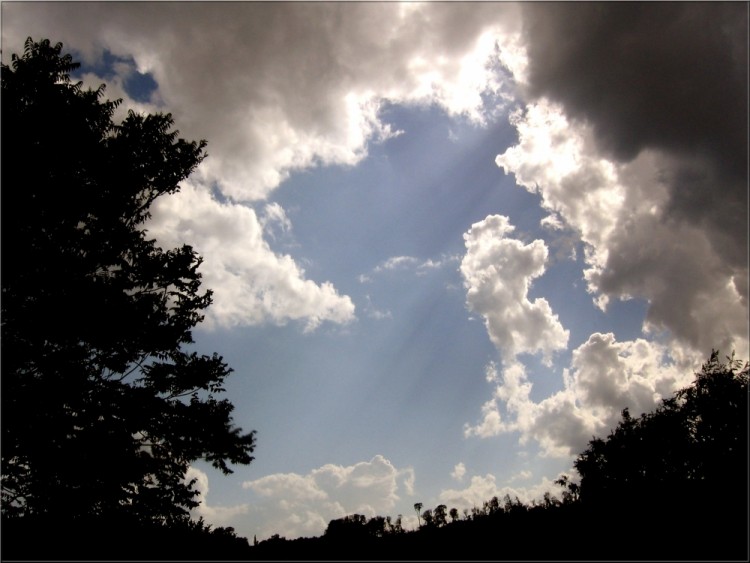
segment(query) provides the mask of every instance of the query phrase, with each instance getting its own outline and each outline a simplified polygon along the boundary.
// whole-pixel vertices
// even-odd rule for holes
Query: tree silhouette
[[[360,539],[366,536],[369,531],[366,527],[368,523],[367,518],[363,515],[357,513],[352,515],[348,515],[342,518],[336,519],[330,521],[324,534],[329,538],[344,539],[342,538],[355,539]]]
[[[574,503],[578,500],[580,487],[579,487],[578,483],[571,481],[569,475],[563,475],[554,483],[564,488],[562,495],[562,504],[568,504]]]
[[[368,520],[365,526],[368,534],[373,537],[383,537],[389,532],[389,528],[387,524],[386,518],[381,516],[375,516]]]
[[[748,367],[732,357],[724,364],[719,359],[718,352],[714,351],[691,385],[677,392],[673,397],[663,400],[655,411],[633,418],[627,408],[622,411],[622,420],[606,440],[599,438],[593,439],[586,450],[579,455],[574,465],[581,477],[580,486],[574,490],[584,502],[593,499],[630,498],[648,496],[659,490],[661,495],[668,491],[675,496],[684,496],[686,491],[711,488],[744,498],[747,487],[747,458]]]
[[[459,518],[459,514],[458,509],[454,507],[450,509],[449,514],[451,518],[452,522],[456,522]]]
[[[448,514],[447,510],[447,506],[443,504],[436,506],[433,513],[434,521],[435,525],[439,527],[447,524],[447,518]]]
[[[420,512],[423,506],[423,503],[419,502],[418,502],[414,504],[414,508],[417,514],[418,520],[418,524],[421,528],[421,514]]]
[[[431,527],[435,524],[435,520],[434,515],[432,509],[425,509],[422,514],[422,519],[426,527]]]
[[[580,485],[575,489],[569,485],[571,496],[577,496],[591,521],[609,522],[612,527],[632,530],[635,522],[650,533],[653,540],[670,535],[678,538],[684,531],[683,522],[701,522],[679,556],[665,550],[664,555],[679,559],[685,556],[717,558],[747,556],[748,500],[748,365],[735,360],[733,356],[722,362],[715,350],[691,385],[677,392],[673,397],[663,400],[656,410],[634,418],[625,408],[621,421],[606,439],[595,438],[573,463],[580,476]],[[641,541],[651,541],[644,534]]]
[[[2,515],[8,517],[76,520],[126,517],[139,523],[184,520],[198,493],[184,477],[191,461],[203,458],[225,473],[231,473],[228,463],[249,464],[254,446],[254,432],[244,433],[231,422],[232,403],[217,396],[230,369],[217,354],[207,356],[188,351],[192,331],[211,301],[211,291],[200,292],[200,257],[188,246],[164,250],[148,237],[145,227],[153,201],[179,190],[179,185],[204,158],[205,141],[189,142],[178,138],[170,114],[140,115],[130,112],[119,126],[112,119],[119,101],[101,101],[105,86],[89,91],[70,81],[70,73],[80,66],[68,54],[62,55],[62,44],[27,40],[22,56],[13,55],[10,66],[2,65]]]

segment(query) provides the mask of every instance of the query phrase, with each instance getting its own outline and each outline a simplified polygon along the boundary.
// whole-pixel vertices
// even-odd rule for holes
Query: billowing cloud
[[[520,144],[498,157],[498,164],[516,175],[518,183],[541,194],[547,208],[579,231],[590,252],[588,277],[591,289],[607,296],[639,296],[650,302],[646,328],[669,331],[678,342],[706,356],[713,346],[747,355],[748,236],[747,223],[748,11],[745,5],[726,3],[615,4],[574,6],[563,4],[523,4],[523,43],[527,54],[524,95],[529,106],[516,120]]]
[[[496,158],[497,165],[514,175],[517,184],[540,196],[549,215],[542,223],[565,236],[562,246],[570,249],[571,233],[583,242],[586,286],[603,310],[612,299],[643,298],[649,305],[642,329],[653,339],[618,342],[613,334],[593,334],[573,352],[572,366],[564,372],[564,389],[539,402],[531,401],[523,364],[506,367],[491,399],[483,405],[481,422],[465,429],[468,435],[488,436],[517,430],[523,443],[534,438],[548,455],[570,455],[582,449],[591,436],[604,433],[617,422],[620,410],[626,406],[639,415],[692,379],[692,370],[714,348],[748,355],[747,170],[747,6],[697,4],[645,5],[585,5],[573,15],[569,5],[524,5],[522,44],[527,55],[519,85],[526,105],[512,114],[511,121],[518,131],[518,142]]]
[[[633,341],[617,342],[613,334],[595,333],[573,352],[571,368],[564,373],[565,389],[542,401],[535,408],[535,415],[523,431],[539,442],[547,453],[554,455],[572,455],[583,450],[592,436],[604,434],[619,421],[621,410],[626,407],[636,416],[654,409],[660,399],[671,396],[673,392],[691,382],[694,374],[687,366],[673,362],[665,346],[642,339]]]
[[[517,357],[521,354],[543,353],[544,362],[550,366],[554,351],[566,348],[570,332],[564,328],[546,300],[540,297],[530,302],[528,295],[532,281],[544,273],[548,247],[539,239],[527,244],[509,236],[515,229],[505,216],[493,215],[473,225],[464,237],[467,250],[460,267],[467,293],[467,302],[469,309],[482,315],[490,338],[502,356],[502,374],[498,373],[497,365],[492,361],[486,366],[485,379],[496,386],[494,394],[482,407],[482,420],[474,426],[465,425],[465,436],[491,437],[504,432],[520,431],[522,442],[527,439],[527,429],[531,426],[536,415],[536,406],[530,399],[531,386],[524,365]]]
[[[304,319],[309,329],[324,321],[347,322],[354,316],[352,303],[329,284],[308,281],[291,257],[272,255],[261,238],[290,231],[291,224],[281,208],[269,203],[260,217],[242,203],[265,200],[291,172],[319,165],[354,165],[367,155],[368,145],[396,134],[379,119],[380,103],[435,104],[480,123],[506,102],[507,81],[496,60],[502,30],[513,28],[518,42],[518,7],[511,5],[320,3],[298,4],[272,3],[162,3],[146,4],[91,3],[84,6],[51,3],[3,7],[3,53],[18,52],[28,34],[62,41],[68,49],[75,49],[89,64],[101,59],[104,48],[124,61],[107,80],[112,97],[124,96],[127,106],[142,111],[171,111],[185,139],[208,139],[210,155],[195,172],[193,184],[177,200],[162,204],[151,230],[164,245],[185,236],[205,257],[205,284],[215,290],[216,299],[208,320],[226,326]],[[135,72],[150,73],[158,86],[148,103],[136,103],[124,94],[124,81]],[[85,82],[95,86],[104,81],[90,74]],[[219,228],[215,232],[200,224],[205,221]],[[237,225],[216,224],[217,217]],[[509,46],[508,61],[516,60]],[[266,230],[258,235],[258,223]]]
[[[630,3],[601,6],[585,5],[571,13],[572,5],[524,5],[524,34],[528,57],[528,98],[545,97],[561,104],[568,117],[589,124],[599,150],[614,162],[629,163],[648,150],[663,156],[658,173],[667,196],[661,209],[665,223],[690,224],[703,231],[713,252],[731,269],[747,270],[748,249],[747,226],[748,9],[744,4],[673,3],[656,6]],[[740,295],[747,295],[747,274],[738,280]]]
[[[207,182],[218,181],[221,192],[236,200],[264,199],[291,171],[317,164],[355,164],[366,155],[368,142],[393,134],[377,117],[381,100],[411,103],[437,103],[453,114],[462,114],[479,121],[496,107],[485,105],[482,95],[500,95],[503,87],[493,57],[501,30],[517,26],[517,5],[435,5],[382,3],[336,4],[235,3],[218,6],[204,3],[175,4],[165,3],[131,5],[96,3],[84,7],[47,5],[4,10],[4,53],[8,46],[19,49],[29,30],[60,40],[93,61],[105,47],[117,55],[132,56],[139,71],[151,73],[158,84],[160,100],[174,114],[184,135],[211,141],[211,157],[200,169]]]
[[[547,257],[547,247],[540,239],[527,244],[519,240],[508,237],[515,229],[504,216],[493,215],[473,225],[464,236],[467,251],[461,263],[461,271],[467,291],[467,302],[470,310],[483,316],[491,340],[503,354],[505,361],[510,361],[521,353],[542,353],[546,362],[551,362],[552,353],[567,346],[569,332],[563,328],[546,299],[540,297],[530,302],[528,295],[532,280],[542,274]]]
[[[669,175],[673,158],[649,149],[625,165],[600,156],[591,126],[570,121],[564,114],[561,106],[542,99],[513,116],[513,121],[519,132],[519,142],[496,158],[498,165],[514,175],[518,184],[541,195],[543,205],[557,221],[563,221],[579,235],[585,246],[586,279],[600,306],[604,309],[610,297],[624,299],[638,297],[650,302],[644,328],[655,333],[665,332],[675,345],[705,356],[713,347],[747,354],[747,264],[734,264],[715,251],[711,234],[703,225],[679,220],[667,212],[670,199]]]
[[[330,520],[357,513],[370,517],[387,514],[392,510],[403,494],[413,495],[414,473],[411,468],[397,469],[391,462],[379,454],[367,462],[362,462],[349,466],[327,464],[304,475],[292,473],[271,475],[243,483],[243,488],[252,490],[260,496],[264,515],[263,527],[259,532],[259,536],[269,536],[274,532],[290,538],[323,534]]]
[[[742,185],[724,183],[721,190],[730,203],[746,202],[745,183],[746,171],[748,70],[747,60],[748,6],[731,3],[670,3],[654,6],[636,3],[594,4],[579,6],[563,4],[523,4],[523,30],[528,59],[528,98],[546,97],[562,103],[571,118],[582,119],[593,126],[598,145],[619,162],[630,161],[646,148],[657,148],[680,154],[699,153],[721,161],[727,175],[735,175]],[[688,214],[704,216],[706,209],[682,207],[700,203],[692,195],[674,204]]]
[[[666,346],[643,339],[618,343],[613,334],[593,333],[587,341],[573,351],[571,366],[563,371],[563,389],[537,402],[530,397],[531,385],[527,380],[524,365],[517,362],[505,368],[501,377],[488,378],[488,382],[496,382],[493,395],[483,406],[481,422],[464,428],[467,436],[489,437],[508,432],[518,432],[521,445],[533,439],[540,447],[543,454],[562,457],[574,455],[584,449],[592,436],[604,434],[618,422],[622,408],[628,407],[634,417],[654,409],[660,399],[671,396],[674,391],[688,384],[694,378],[689,365],[678,364],[669,354]],[[491,366],[487,371],[494,371],[495,367]]]
[[[459,482],[463,480],[463,478],[466,473],[466,468],[464,462],[459,462],[454,468],[454,469],[451,473],[452,477]]]
[[[201,269],[205,286],[214,289],[214,302],[207,312],[207,325],[231,326],[267,322],[282,324],[290,320],[304,321],[307,330],[312,330],[324,321],[347,323],[354,318],[354,305],[348,296],[340,296],[330,282],[319,284],[304,278],[304,272],[289,255],[274,254],[263,237],[264,224],[267,229],[271,221],[284,226],[285,215],[280,207],[267,204],[262,222],[251,207],[218,202],[207,190],[187,181],[179,194],[157,200],[153,208],[153,217],[148,227],[150,233],[166,246],[176,246],[184,242],[191,244],[205,259]]]
[[[460,510],[476,508],[481,508],[485,502],[497,496],[502,505],[505,494],[513,501],[517,499],[526,504],[541,500],[546,492],[554,493],[561,489],[554,482],[546,478],[541,479],[538,484],[528,487],[517,487],[498,484],[495,475],[487,474],[483,476],[479,475],[472,476],[469,484],[463,489],[447,489],[442,491],[439,496],[440,501],[450,508],[454,507]]]

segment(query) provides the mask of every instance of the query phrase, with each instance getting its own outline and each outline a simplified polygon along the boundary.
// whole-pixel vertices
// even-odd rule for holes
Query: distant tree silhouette
[[[578,483],[573,482],[568,475],[563,475],[554,483],[564,488],[562,495],[562,504],[568,504],[578,501],[580,487],[579,487]]]
[[[427,509],[422,512],[422,518],[425,527],[430,527],[435,525],[435,520],[434,515],[432,509]]]
[[[249,464],[254,446],[254,432],[244,433],[232,424],[232,403],[217,397],[230,370],[219,355],[205,356],[189,351],[191,331],[211,302],[211,291],[200,292],[200,257],[188,246],[164,250],[149,238],[144,226],[153,202],[174,192],[203,159],[205,143],[178,139],[170,114],[140,115],[131,112],[119,126],[112,119],[119,101],[101,101],[105,86],[88,91],[69,77],[79,65],[58,45],[27,39],[22,56],[12,55],[10,66],[2,65],[2,516],[72,521],[109,517],[141,523],[180,521],[197,504],[194,483],[184,480],[190,462],[203,458],[225,473],[230,473],[229,463]]]
[[[512,500],[509,494],[505,494],[503,498],[503,505],[502,509],[507,513],[522,512],[526,510],[526,506],[521,502],[517,495]],[[492,498],[493,512],[497,512],[500,508],[496,497]]]
[[[423,506],[423,503],[419,502],[418,502],[414,504],[414,508],[417,514],[418,520],[418,524],[421,528],[421,525],[420,512]]]
[[[443,504],[437,506],[434,510],[433,517],[434,515],[434,521],[435,525],[439,527],[447,524],[447,518],[448,514],[447,510],[447,506]]]
[[[548,491],[543,494],[542,506],[546,509],[552,508],[559,505],[561,502]]]
[[[485,502],[484,509],[485,507],[485,513],[491,515],[497,513],[500,509],[499,500],[497,496],[493,496],[489,501]],[[506,494],[506,506],[510,506],[510,497]]]
[[[368,535],[367,522],[367,518],[363,515],[357,513],[352,515],[348,515],[342,518],[336,519],[330,521],[324,534],[331,538],[342,539],[344,538],[355,539],[364,537]]]
[[[385,536],[389,531],[387,524],[386,518],[381,516],[375,516],[368,520],[366,527],[367,531],[370,536],[379,538]]]
[[[450,509],[449,513],[452,521],[453,522],[457,521],[459,517],[459,513],[457,507],[456,509],[455,507]]]

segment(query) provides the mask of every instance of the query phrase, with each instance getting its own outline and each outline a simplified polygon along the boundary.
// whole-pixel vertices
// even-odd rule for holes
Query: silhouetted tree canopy
[[[747,482],[748,366],[731,357],[724,364],[719,358],[719,353],[714,351],[691,385],[677,392],[673,397],[664,399],[656,410],[634,419],[626,408],[622,413],[622,420],[606,439],[596,438],[590,441],[588,448],[578,456],[574,465],[580,476],[580,486],[569,491],[584,502],[610,503],[617,498],[632,504],[637,499],[660,497],[674,499],[696,495],[695,501],[706,495],[747,499]]]
[[[139,115],[131,111],[120,125],[112,120],[119,101],[103,101],[104,85],[93,91],[71,81],[70,73],[80,66],[58,44],[27,40],[22,56],[13,55],[9,66],[2,65],[2,510],[3,518],[31,517],[66,520],[107,517],[157,523],[184,520],[190,508],[197,506],[195,484],[184,479],[192,461],[204,458],[225,473],[230,473],[229,463],[246,464],[253,460],[254,432],[244,433],[232,423],[232,403],[218,397],[231,370],[217,354],[208,356],[189,351],[191,332],[211,302],[211,291],[200,292],[200,257],[188,246],[162,250],[145,230],[150,207],[157,198],[174,193],[205,156],[205,143],[180,139],[169,114]]]

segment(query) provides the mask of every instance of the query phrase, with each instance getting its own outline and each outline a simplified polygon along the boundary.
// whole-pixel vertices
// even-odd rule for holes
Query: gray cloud
[[[237,201],[263,199],[293,171],[322,163],[354,164],[367,154],[367,142],[391,134],[376,116],[380,101],[440,104],[451,113],[462,113],[480,120],[484,111],[482,91],[500,89],[496,74],[486,71],[487,59],[494,51],[494,35],[482,42],[483,33],[515,25],[517,6],[490,4],[461,4],[196,2],[124,3],[95,2],[83,4],[45,3],[4,6],[3,50],[20,50],[27,34],[48,37],[82,53],[90,63],[106,48],[121,56],[132,56],[139,71],[153,73],[166,108],[175,115],[184,136],[208,139],[211,156],[200,169],[209,180],[219,180],[221,192]]]
[[[530,104],[512,119],[519,133],[519,142],[497,157],[496,163],[515,176],[516,183],[541,196],[543,207],[576,232],[584,244],[584,255],[587,266],[584,276],[600,307],[605,308],[610,298],[641,298],[650,302],[644,328],[657,333],[666,332],[673,345],[690,348],[703,357],[713,348],[736,351],[745,357],[748,348],[747,299],[748,259],[736,264],[715,249],[716,234],[708,226],[680,220],[669,214],[670,186],[662,179],[664,170],[674,170],[673,160],[659,151],[644,150],[631,162],[624,164],[602,158],[598,151],[589,125],[566,119],[562,107],[546,100]]]
[[[528,57],[527,97],[544,97],[562,103],[568,116],[591,124],[600,149],[619,162],[629,162],[645,149],[662,151],[670,157],[663,165],[663,180],[671,192],[665,212],[679,220],[694,223],[707,229],[715,251],[735,266],[747,265],[748,6],[744,3],[718,2],[598,3],[529,3],[523,5],[523,25]]]
[[[529,65],[529,91],[535,96],[544,95],[563,103],[571,117],[583,117],[592,122],[600,142],[621,160],[630,160],[644,148],[667,148],[681,152],[687,150],[714,151],[744,175],[746,166],[743,148],[747,133],[747,6],[740,3],[677,3],[530,3],[524,5],[524,31],[527,38]]]
[[[344,323],[354,318],[354,305],[330,284],[310,281],[290,256],[272,253],[266,239],[292,231],[281,207],[270,205],[260,215],[247,204],[264,200],[294,171],[325,164],[354,165],[367,155],[368,145],[393,134],[377,115],[381,102],[438,104],[451,114],[462,114],[480,122],[489,111],[481,94],[501,92],[501,77],[488,66],[497,32],[516,23],[517,6],[505,5],[359,3],[161,2],[157,3],[95,2],[89,3],[23,3],[3,5],[3,58],[21,50],[26,36],[61,41],[91,65],[101,59],[105,49],[134,63],[114,69],[116,73],[151,73],[158,87],[149,103],[136,104],[123,93],[124,74],[108,77],[108,96],[126,98],[123,105],[141,111],[170,111],[186,139],[207,138],[209,155],[191,178],[190,187],[168,202],[160,202],[150,229],[164,245],[186,241],[206,256],[205,281],[216,293],[209,319],[226,326],[304,320],[309,330],[325,321]],[[104,80],[89,73],[85,84],[96,86]],[[214,189],[221,193],[220,201],[213,197]]]

